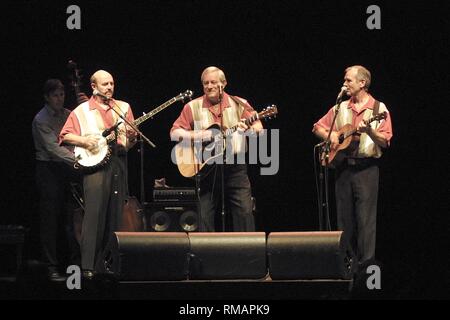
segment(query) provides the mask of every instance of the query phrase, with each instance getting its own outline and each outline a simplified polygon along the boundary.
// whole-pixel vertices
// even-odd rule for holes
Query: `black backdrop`
[[[332,105],[341,86],[345,66],[362,63],[372,71],[373,83],[370,91],[390,108],[394,129],[392,145],[383,158],[380,186],[377,253],[386,270],[383,284],[390,297],[448,298],[448,191],[446,176],[446,105],[449,78],[447,60],[449,6],[446,1],[397,2],[339,1],[156,1],[122,1],[74,2],[81,7],[81,30],[67,30],[66,25],[68,2],[17,1],[5,5],[2,31],[5,110],[1,128],[4,133],[4,188],[1,206],[1,224],[15,223],[32,226],[36,218],[33,148],[30,125],[34,115],[42,106],[41,87],[46,78],[57,77],[67,82],[67,60],[74,59],[84,74],[83,90],[89,94],[88,79],[95,70],[104,69],[112,73],[116,82],[115,97],[131,103],[136,117],[187,89],[193,90],[196,96],[201,94],[200,73],[207,66],[214,65],[224,69],[228,80],[227,92],[247,98],[257,110],[273,103],[279,107],[279,117],[266,124],[267,128],[280,129],[280,169],[276,176],[259,176],[259,165],[250,166],[251,179],[258,206],[257,221],[259,231],[277,231],[318,230],[316,194],[313,165],[313,145],[318,142],[311,133],[312,124]],[[167,133],[182,107],[178,102],[142,125],[141,129],[157,146],[156,150],[145,146],[145,198],[150,199],[154,179],[165,176],[170,186],[190,186],[193,182],[182,178],[170,160],[171,142]],[[135,147],[129,156],[130,192],[139,197],[139,157]],[[381,7],[381,30],[368,30],[366,7],[375,3]],[[73,108],[73,98],[68,90],[67,107]]]

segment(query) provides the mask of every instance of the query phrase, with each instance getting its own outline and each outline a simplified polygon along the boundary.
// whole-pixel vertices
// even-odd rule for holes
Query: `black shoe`
[[[95,275],[93,271],[89,270],[83,270],[82,274],[84,279],[88,280],[92,280],[93,279]]]
[[[58,282],[65,281],[66,279],[67,278],[59,273],[60,272],[54,271],[49,271],[48,274],[48,280]]]

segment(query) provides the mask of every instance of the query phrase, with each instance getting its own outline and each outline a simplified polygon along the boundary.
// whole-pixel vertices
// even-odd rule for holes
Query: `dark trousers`
[[[84,176],[84,200],[85,210],[82,225],[81,240],[80,244],[82,269],[87,270],[94,270],[112,233],[117,230],[121,220],[126,192],[126,169],[124,157],[111,156],[110,160],[103,168],[96,172]]]
[[[36,184],[38,189],[39,197],[40,227],[40,239],[42,251],[42,260],[51,268],[58,268],[62,262],[61,259],[65,259],[67,263],[76,263],[76,257],[79,256],[79,247],[74,234],[73,215],[78,206],[72,196],[70,183],[77,183],[77,177],[70,171],[70,167],[64,163],[49,161],[36,161]]]
[[[375,258],[376,232],[377,203],[379,179],[379,169],[377,164],[347,165],[340,169],[336,170],[335,190],[337,210],[337,224],[339,230],[343,230],[346,237],[350,242],[355,257],[360,264]]]
[[[255,224],[252,210],[251,187],[247,173],[247,169],[246,165],[224,165],[225,188],[224,192],[225,198],[225,212],[232,221],[233,231],[240,232],[248,232],[255,231]],[[221,219],[222,205],[222,194],[221,171],[220,166],[216,165],[208,175],[201,182],[200,202],[201,210],[200,226],[199,230],[205,232],[212,232],[217,230],[216,226],[220,225],[217,220]]]

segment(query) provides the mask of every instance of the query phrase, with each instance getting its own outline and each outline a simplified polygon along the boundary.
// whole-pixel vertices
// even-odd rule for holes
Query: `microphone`
[[[223,93],[223,89],[224,89],[223,85],[219,85],[218,89],[219,87],[219,98],[222,99]]]
[[[96,89],[94,89],[93,94],[95,96],[97,96],[101,98],[106,101],[108,101],[112,99],[101,93]]]
[[[116,130],[118,126],[123,122],[121,121],[120,121],[113,126],[109,128],[104,130],[102,134],[103,137],[107,137],[111,132]]]
[[[346,94],[347,87],[345,86],[344,85],[341,89],[341,90],[338,95],[337,100],[339,102],[341,102],[344,95],[345,94]]]

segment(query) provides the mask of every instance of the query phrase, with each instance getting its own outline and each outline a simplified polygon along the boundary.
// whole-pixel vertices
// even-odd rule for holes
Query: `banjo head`
[[[102,164],[103,162],[109,158],[110,150],[109,145],[104,137],[100,137],[97,148],[91,151],[81,147],[75,147],[74,152],[76,160],[78,167],[87,168],[93,168],[97,166]]]

